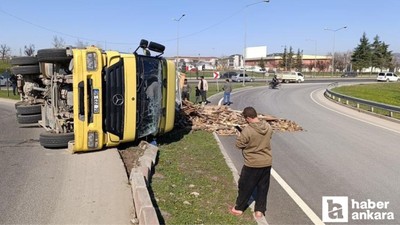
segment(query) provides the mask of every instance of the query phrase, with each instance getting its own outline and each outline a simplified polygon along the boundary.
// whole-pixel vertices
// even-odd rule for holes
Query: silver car
[[[231,78],[233,82],[243,82],[243,73],[241,73],[235,76],[232,76]],[[254,77],[251,77],[246,74],[245,73],[244,80],[246,82],[254,82],[255,78],[254,80]]]

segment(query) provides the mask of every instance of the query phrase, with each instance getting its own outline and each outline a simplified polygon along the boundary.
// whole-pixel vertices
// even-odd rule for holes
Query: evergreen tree
[[[354,71],[355,70],[361,70],[362,68],[366,68],[370,66],[371,56],[371,46],[365,32],[364,31],[362,38],[360,39],[360,43],[354,50],[351,61],[352,61]]]
[[[303,60],[302,56],[303,58],[303,51],[299,51],[301,50],[299,48],[296,56],[295,65],[296,71],[297,71],[301,72],[303,67],[302,58]]]
[[[293,61],[294,55],[294,54],[292,46],[290,46],[288,55],[287,56],[287,66],[288,70],[292,70],[290,69],[293,68],[294,64],[294,59]]]
[[[287,70],[288,66],[287,68],[287,64],[288,58],[287,49],[285,45],[284,51],[282,57],[282,61],[279,66],[282,67],[283,67],[284,70]]]

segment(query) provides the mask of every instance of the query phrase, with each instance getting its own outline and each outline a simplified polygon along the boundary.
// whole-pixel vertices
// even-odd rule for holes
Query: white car
[[[243,82],[243,73],[241,73],[235,76],[232,76],[231,78],[233,82]],[[251,77],[246,74],[245,75],[245,82],[253,82],[255,80],[254,77]]]
[[[395,82],[398,81],[399,78],[395,73],[391,72],[383,72],[378,74],[377,81],[391,82]]]
[[[5,77],[4,76],[0,76],[0,86],[4,86],[11,85],[11,82]]]

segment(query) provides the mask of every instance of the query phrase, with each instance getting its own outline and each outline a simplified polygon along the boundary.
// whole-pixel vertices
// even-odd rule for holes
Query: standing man
[[[190,97],[191,87],[187,80],[188,79],[184,79],[184,82],[182,88],[182,100],[190,101]]]
[[[202,102],[206,102],[204,103],[207,104],[211,102],[207,100],[208,83],[204,78],[204,76],[201,76],[201,78],[198,84],[198,87],[200,91],[202,99]]]
[[[230,79],[226,79],[226,81],[222,89],[224,90],[224,101],[223,105],[229,105],[233,102],[230,102],[230,97],[232,90],[232,86],[229,80]]]
[[[257,189],[257,196],[255,196],[255,204],[254,215],[256,219],[260,219],[265,215],[267,202],[267,196],[269,188],[271,167],[272,165],[272,155],[270,142],[272,135],[272,128],[266,121],[258,119],[256,110],[252,107],[247,107],[243,110],[242,114],[248,125],[239,134],[236,141],[236,146],[242,150],[242,154],[244,158],[244,165],[242,168],[238,184],[238,195],[235,206],[231,208],[231,214],[238,216],[243,214],[243,211],[248,207],[247,203],[256,187]]]
[[[12,74],[11,75],[9,79],[11,83],[13,90],[13,94],[16,95],[17,79],[16,75]]]

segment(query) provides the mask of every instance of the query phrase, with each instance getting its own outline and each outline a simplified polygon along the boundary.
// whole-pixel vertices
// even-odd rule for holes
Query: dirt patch
[[[132,168],[136,168],[136,167],[140,166],[139,159],[144,153],[145,149],[141,148],[141,147],[140,143],[139,146],[132,147],[126,148],[128,149],[119,150],[119,152],[125,166],[128,176],[129,178]]]

